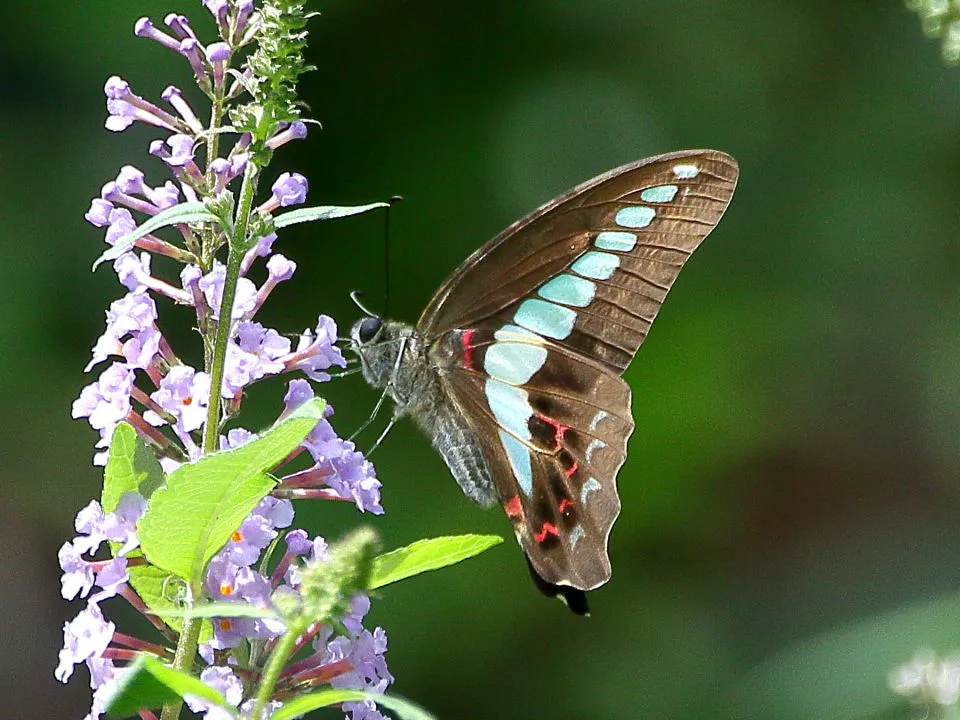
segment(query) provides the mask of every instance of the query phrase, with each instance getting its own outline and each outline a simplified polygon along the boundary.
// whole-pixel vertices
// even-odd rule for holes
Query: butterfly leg
[[[388,383],[374,407],[371,413],[365,421],[361,425],[348,439],[350,441],[354,441],[356,437],[366,429],[374,421],[387,398],[392,387],[392,383]]]
[[[400,416],[394,415],[391,419],[371,448],[365,452],[365,456],[369,457],[372,452],[377,449],[377,448],[386,437],[399,418]]]
[[[394,381],[397,376],[406,348],[408,339],[405,335],[400,341],[399,350],[390,378],[370,415],[364,423],[350,436],[349,440],[352,441],[374,421],[387,398],[391,395],[395,387]],[[376,442],[371,450],[375,449],[385,437],[388,432],[396,421],[396,416],[394,416]]]

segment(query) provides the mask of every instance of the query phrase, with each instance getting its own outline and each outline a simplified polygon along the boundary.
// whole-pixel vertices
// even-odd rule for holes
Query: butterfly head
[[[378,388],[386,387],[396,370],[397,358],[401,348],[403,337],[409,335],[410,327],[403,324],[387,321],[376,315],[370,315],[355,322],[350,331],[350,348],[360,359],[364,377],[369,384]]]

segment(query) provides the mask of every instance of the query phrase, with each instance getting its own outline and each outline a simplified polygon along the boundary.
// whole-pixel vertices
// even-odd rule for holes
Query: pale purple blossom
[[[170,156],[164,159],[167,164],[175,168],[184,166],[193,161],[194,157],[194,140],[192,136],[181,134],[174,134],[167,138],[166,143],[171,152]]]
[[[320,315],[313,333],[308,328],[301,333],[296,351],[284,359],[288,370],[296,369],[302,371],[306,376],[315,381],[320,382],[329,380],[331,376],[323,371],[333,366],[346,367],[346,362],[341,351],[335,344],[337,337],[337,329],[335,321],[327,316]]]
[[[94,429],[111,432],[116,425],[125,418],[131,410],[130,398],[134,383],[134,371],[123,363],[114,362],[110,367],[103,371],[96,382],[83,388],[79,397],[72,405],[72,418],[86,417]]]
[[[302,175],[298,173],[283,172],[274,183],[271,189],[273,198],[276,204],[281,207],[287,207],[292,205],[301,204],[305,201],[308,188],[308,183],[306,178]]]
[[[243,699],[243,683],[234,673],[232,669],[222,666],[212,666],[204,669],[200,675],[200,680],[205,684],[220,693],[231,706],[237,707]],[[204,713],[205,720],[232,720],[234,715],[225,709],[202,698],[186,694],[184,700],[191,710],[196,713]]]
[[[221,262],[216,261],[212,270],[200,279],[199,286],[205,297],[207,305],[213,310],[215,320],[219,318],[219,314],[226,272],[226,268]],[[257,291],[254,283],[248,279],[241,277],[238,281],[232,313],[233,319],[238,319],[245,316],[255,308]]]
[[[90,208],[84,216],[86,220],[96,227],[104,227],[108,225],[110,221],[110,214],[115,207],[112,203],[101,198],[92,199]]]
[[[179,42],[169,35],[156,28],[148,17],[143,17],[136,21],[134,28],[134,34],[138,37],[144,37],[154,40],[169,50],[177,51]]]
[[[120,240],[134,232],[137,228],[137,224],[129,210],[125,208],[115,208],[110,212],[109,223],[105,236],[105,242],[111,246],[116,244]]]
[[[268,140],[266,144],[270,149],[275,149],[293,140],[306,138],[307,134],[307,125],[301,121],[294,121],[290,125],[276,133],[273,137]]]
[[[187,365],[175,365],[168,373],[161,382],[158,390],[149,395],[158,405],[176,418],[175,428],[182,433],[189,433],[202,427],[205,422],[210,394],[210,376],[205,372],[199,372]],[[165,425],[166,421],[154,411],[150,410],[144,413],[144,419],[156,426]]]
[[[71,676],[75,665],[88,660],[102,656],[112,639],[115,629],[115,624],[104,619],[98,605],[91,603],[77,615],[75,619],[65,624],[63,629],[64,643],[59,655],[59,663],[55,671],[55,678],[65,684]]]

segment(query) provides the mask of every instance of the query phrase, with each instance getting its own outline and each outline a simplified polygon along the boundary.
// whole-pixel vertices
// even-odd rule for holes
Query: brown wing
[[[730,156],[710,149],[666,154],[626,165],[593,179],[555,199],[508,228],[478,250],[443,284],[420,317],[418,331],[433,340],[454,329],[496,326],[516,321],[515,312],[529,299],[536,315],[544,299],[576,307],[571,332],[554,334],[553,341],[622,373],[643,341],[661,305],[686,260],[719,221],[731,199],[738,176],[738,166]],[[545,295],[551,280],[559,282],[559,299]],[[589,302],[583,303],[573,283],[590,290]]]
[[[486,341],[472,333],[466,364],[452,352],[446,354],[449,362],[440,361],[440,377],[447,394],[462,413],[476,437],[499,494],[500,501],[535,572],[548,583],[586,590],[598,587],[611,577],[606,547],[608,536],[621,507],[616,490],[616,474],[626,458],[626,442],[633,429],[629,385],[598,363],[569,352],[562,346],[521,333],[506,335],[500,332],[497,339]],[[543,348],[547,359],[528,382],[515,386],[475,369],[486,365],[486,353],[494,343],[501,350]],[[446,341],[450,348],[464,345],[462,333],[451,333]]]

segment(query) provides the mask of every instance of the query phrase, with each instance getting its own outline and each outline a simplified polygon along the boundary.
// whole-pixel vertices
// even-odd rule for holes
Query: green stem
[[[207,419],[204,430],[202,451],[205,455],[216,451],[218,442],[221,408],[221,395],[225,366],[225,359],[232,323],[232,311],[238,283],[240,268],[247,244],[246,235],[257,182],[257,172],[252,162],[248,163],[244,176],[233,235],[230,239],[227,267],[214,346],[211,373],[211,388]],[[202,623],[201,619],[193,618],[184,620],[177,646],[173,665],[175,669],[190,673],[196,655]],[[161,714],[161,720],[178,720],[183,703],[182,699],[164,704]],[[202,579],[192,582],[191,595],[195,602],[199,599],[203,591]]]
[[[204,429],[202,449],[205,455],[217,450],[222,401],[221,392],[225,368],[225,360],[232,324],[232,311],[238,283],[241,264],[247,247],[246,237],[249,219],[257,184],[257,170],[252,162],[248,162],[244,175],[233,234],[229,242],[227,267],[213,351],[213,358],[211,372],[211,387],[207,419]]]
[[[302,630],[298,631],[292,626],[288,626],[287,630],[280,636],[269,657],[260,680],[253,710],[248,717],[255,718],[261,718],[276,686],[277,682],[289,656],[294,649],[297,638]]]
[[[180,633],[173,664],[173,668],[190,674],[197,651],[202,624],[201,618],[185,618]],[[182,697],[164,704],[161,713],[160,720],[175,720],[179,718],[183,703]],[[198,583],[192,590],[192,597],[197,598],[202,590],[202,584]]]

